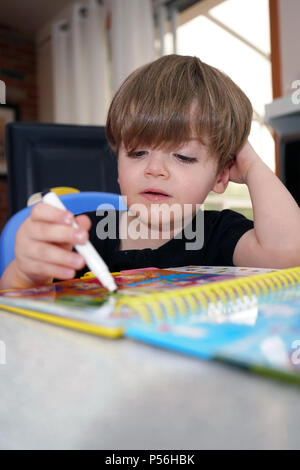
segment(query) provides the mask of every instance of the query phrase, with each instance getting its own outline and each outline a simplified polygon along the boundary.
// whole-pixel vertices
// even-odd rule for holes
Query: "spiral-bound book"
[[[118,287],[117,293],[111,295],[91,274],[79,280],[65,281],[29,289],[0,291],[0,306],[1,310],[23,315],[31,318],[90,333],[116,338],[123,336],[205,359],[217,359],[300,383],[300,267],[281,270],[246,268],[197,266],[165,269],[147,268],[113,273]]]

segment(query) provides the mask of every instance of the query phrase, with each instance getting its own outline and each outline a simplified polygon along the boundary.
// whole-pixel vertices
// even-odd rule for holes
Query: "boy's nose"
[[[166,160],[164,155],[160,154],[161,155],[155,154],[157,155],[151,155],[149,160],[145,169],[145,175],[159,176],[168,177],[169,173],[168,169],[166,165]]]

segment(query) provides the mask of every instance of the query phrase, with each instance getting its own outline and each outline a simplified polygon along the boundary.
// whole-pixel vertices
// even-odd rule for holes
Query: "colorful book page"
[[[235,274],[224,271],[220,272],[209,272],[198,267],[198,272],[180,272],[169,270],[161,270],[156,268],[131,270],[113,274],[119,290],[116,294],[110,294],[96,278],[85,278],[78,280],[70,280],[33,288],[4,291],[0,291],[0,304],[5,305],[13,305],[30,309],[72,318],[93,318],[108,321],[115,320],[113,308],[106,308],[117,302],[119,297],[130,296],[139,296],[150,293],[165,292],[171,290],[235,278]],[[115,301],[107,305],[108,299],[114,297]],[[128,312],[126,312],[123,319],[128,319]]]

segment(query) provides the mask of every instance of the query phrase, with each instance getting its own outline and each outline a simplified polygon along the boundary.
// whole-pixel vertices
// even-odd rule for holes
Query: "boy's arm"
[[[254,228],[245,233],[237,243],[233,257],[233,263],[237,266],[249,266],[279,268],[283,268],[300,265],[300,210],[296,202],[286,188],[276,176],[259,157],[249,143],[247,142],[239,152],[235,163],[230,170],[230,180],[240,183],[244,183],[248,186],[253,207],[254,221]]]

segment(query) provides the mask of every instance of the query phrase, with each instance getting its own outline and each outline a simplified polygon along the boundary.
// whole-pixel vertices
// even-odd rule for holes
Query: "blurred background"
[[[300,61],[297,50],[300,34],[297,20],[300,16],[300,2],[295,0],[84,0],[77,2],[70,0],[0,0],[0,79],[6,84],[6,104],[0,106],[0,231],[8,218],[7,197],[7,180],[5,158],[5,124],[12,121],[76,124],[83,125],[103,125],[111,98],[123,79],[136,68],[164,54],[175,53],[186,55],[195,55],[226,73],[241,87],[251,100],[254,110],[250,142],[270,168],[279,174],[278,149],[273,129],[264,122],[265,106],[276,98],[291,94],[293,81],[300,78]],[[234,208],[252,218],[251,204],[246,186],[231,184],[224,195],[208,195],[207,208]]]

